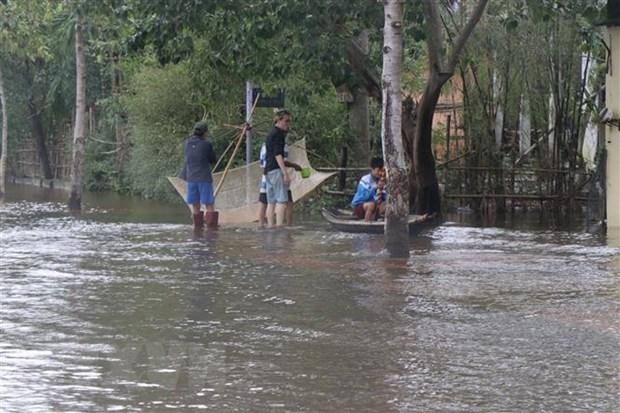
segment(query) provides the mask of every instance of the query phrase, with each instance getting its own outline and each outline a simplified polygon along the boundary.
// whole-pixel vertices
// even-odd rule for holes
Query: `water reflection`
[[[384,253],[382,236],[335,233],[322,223],[314,220],[285,231],[224,228],[194,236],[183,208],[172,213],[153,204],[146,215],[117,220],[117,209],[90,204],[79,220],[67,215],[63,201],[50,199],[10,200],[0,208],[0,305],[0,370],[0,403],[4,412],[99,411],[353,411],[357,412],[542,411],[619,411],[617,392],[620,333],[618,323],[620,273],[615,264],[620,250],[593,234],[520,224],[512,228],[467,227],[449,223],[411,240],[409,260],[392,260]]]
[[[260,244],[263,248],[263,251],[267,254],[272,254],[276,256],[280,253],[281,254],[285,251],[289,251],[290,249],[294,249],[294,240],[293,233],[294,229],[284,228],[276,228],[272,229],[265,229],[258,232],[262,238]]]

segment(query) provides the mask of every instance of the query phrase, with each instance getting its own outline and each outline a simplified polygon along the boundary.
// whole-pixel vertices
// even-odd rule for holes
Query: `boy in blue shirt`
[[[362,177],[358,184],[356,192],[351,203],[353,210],[355,216],[366,221],[375,221],[379,216],[384,214],[386,195],[383,189],[384,182],[379,182],[385,175],[383,158],[378,157],[373,157],[370,165],[371,169],[370,173]]]

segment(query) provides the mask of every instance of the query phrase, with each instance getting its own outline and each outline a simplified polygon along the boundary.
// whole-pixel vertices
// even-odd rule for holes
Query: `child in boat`
[[[380,179],[384,174],[384,163],[382,157],[372,157],[370,165],[371,170],[370,173],[362,177],[358,184],[356,192],[351,203],[355,216],[366,221],[373,221],[377,219],[379,215],[383,215],[385,208],[384,196],[382,187],[380,197],[376,199],[378,183]]]

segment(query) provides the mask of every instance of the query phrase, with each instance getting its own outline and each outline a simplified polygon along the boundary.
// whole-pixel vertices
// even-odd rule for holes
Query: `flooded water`
[[[449,223],[411,241],[409,261],[391,260],[382,253],[383,237],[332,232],[321,220],[307,219],[291,230],[261,231],[250,228],[226,228],[194,238],[184,208],[111,196],[86,198],[84,215],[75,218],[65,211],[63,194],[8,187],[14,194],[0,209],[0,410],[4,412],[101,412],[105,411],[202,412],[619,412],[620,346],[620,250],[595,234],[524,227],[510,229],[470,227]]]

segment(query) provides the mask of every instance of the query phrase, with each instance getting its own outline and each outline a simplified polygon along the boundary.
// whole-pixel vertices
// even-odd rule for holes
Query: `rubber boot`
[[[208,229],[217,229],[218,225],[219,212],[217,211],[205,211],[204,216],[204,220]]]
[[[197,213],[199,214],[193,214],[193,217],[192,215],[194,229],[195,231],[199,231],[203,229],[203,226],[204,222],[202,213]]]

